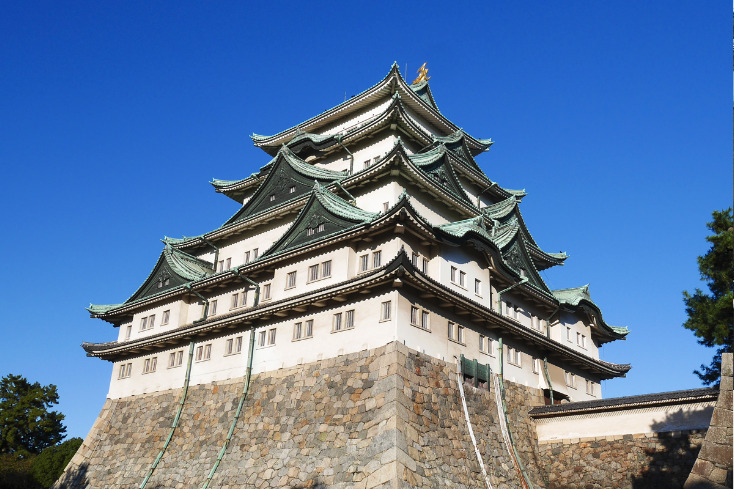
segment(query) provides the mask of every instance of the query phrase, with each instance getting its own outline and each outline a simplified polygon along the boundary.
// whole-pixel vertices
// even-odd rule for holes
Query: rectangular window
[[[132,327],[132,325],[128,325],[126,329],[125,340],[126,340],[130,339],[131,335]]]
[[[292,272],[287,273],[286,282],[286,289],[294,288],[296,285],[296,271],[292,271]]]
[[[390,320],[391,318],[391,301],[381,302],[381,311],[380,320],[384,321],[386,320]]]
[[[331,267],[332,263],[330,259],[327,261],[322,263],[321,265],[321,269],[322,273],[321,274],[322,278],[331,277]]]
[[[203,360],[210,360],[211,356],[211,344],[206,344],[208,345],[204,345],[204,356]]]
[[[234,347],[234,343],[233,339],[228,339],[227,341],[226,339],[225,350],[225,355],[230,355],[233,353]]]
[[[383,212],[387,212],[389,208],[389,202],[384,202],[383,205]]]
[[[309,267],[309,273],[308,278],[309,282],[312,281],[318,280],[319,274],[319,265],[314,265]]]
[[[210,301],[209,311],[209,315],[212,316],[216,315],[217,311],[217,300],[214,300]]]
[[[146,359],[144,362],[143,373],[145,374],[155,372],[157,367],[157,357],[153,357],[149,359]]]
[[[166,325],[169,323],[170,317],[170,310],[167,310],[163,312],[162,317],[161,325]]]
[[[231,269],[231,258],[227,258],[225,262],[225,270],[227,270]]]
[[[494,354],[493,347],[493,343],[492,339],[483,335],[479,335],[479,350],[487,354],[492,355]]]
[[[369,168],[371,161],[372,160],[367,160],[365,161],[364,162],[364,169],[365,169]]]
[[[291,194],[295,193],[296,190],[296,186],[290,186],[289,189],[289,194]]]
[[[254,248],[253,251],[253,260],[257,260],[258,256],[258,248]]]
[[[530,318],[530,325],[532,329],[539,329],[538,324],[538,318],[535,316],[536,315],[531,313]]]
[[[259,332],[258,341],[258,345],[261,347],[265,346],[266,337],[267,333],[266,331],[261,331]]]
[[[168,366],[170,368],[178,367],[182,365],[183,357],[183,350],[178,350],[180,351],[170,353],[169,355]]]
[[[239,305],[239,293],[234,293],[231,297],[231,309],[234,309],[238,307]]]
[[[457,325],[457,341],[460,343],[464,344],[464,327],[460,325]]]
[[[242,336],[239,336],[235,338],[235,353],[240,353],[242,350],[243,339]]]
[[[207,344],[205,345],[201,345],[197,347],[196,351],[195,360],[198,361],[205,361],[210,360],[211,356],[211,344]]]
[[[271,297],[271,284],[267,284],[263,285],[263,300],[269,300]]]
[[[128,364],[124,364],[120,365],[118,377],[120,379],[127,378],[131,376],[132,368],[132,363],[126,363]]]
[[[533,358],[532,363],[532,369],[533,373],[538,374],[540,373],[541,368],[540,363],[540,359],[536,358]]]
[[[340,331],[342,326],[342,313],[337,313],[333,315],[333,331]]]
[[[354,310],[347,310],[345,314],[345,329],[353,329],[354,327]]]
[[[268,335],[268,345],[274,345],[276,340],[276,328],[273,328],[269,330]]]
[[[567,371],[565,371],[565,379],[566,385],[572,388],[576,388],[576,378],[575,374]]]
[[[571,328],[569,327],[566,328],[567,335],[567,339],[568,341],[572,341],[572,335]]]
[[[581,340],[581,347],[585,349],[586,349],[586,336],[584,335],[582,335]]]
[[[294,325],[293,339],[296,340],[301,339],[303,335],[302,326],[302,322],[296,322]]]
[[[481,280],[477,279],[475,279],[474,284],[474,291],[476,295],[481,295]]]
[[[516,366],[521,367],[521,354],[519,351],[512,347],[508,346],[507,348],[508,352],[508,363],[509,363]]]
[[[322,232],[325,230],[325,225],[324,223],[320,223],[317,228],[317,232],[321,233]]]
[[[419,263],[419,254],[414,252],[413,251],[411,258],[411,262],[413,266],[417,268]]]
[[[243,290],[240,294],[240,307],[245,307],[247,304],[247,290]]]
[[[147,317],[142,317],[144,318],[141,318],[140,326],[140,330],[142,331],[147,329]]]
[[[410,322],[413,326],[418,324],[418,317],[419,311],[417,307],[411,305]]]
[[[360,272],[362,272],[368,270],[369,256],[365,254],[360,256],[360,269],[359,267]]]
[[[430,329],[429,314],[427,311],[422,311],[421,314],[421,325],[420,323],[421,328],[426,329],[426,330]]]
[[[244,263],[249,263],[250,261],[250,251],[246,251],[244,255]]]
[[[381,266],[381,251],[374,251],[372,257],[373,255],[373,268],[376,268]]]
[[[448,338],[455,341],[456,340],[455,333],[455,324],[451,322],[448,322],[448,326],[447,330]]]
[[[373,164],[375,164],[381,159],[379,158],[381,157],[377,156],[373,158]]]
[[[271,194],[269,197],[269,201],[271,202],[275,201],[276,197],[275,194]]]
[[[155,315],[151,315],[148,319],[148,329],[152,329],[154,327],[155,319]]]
[[[423,273],[427,273],[428,264],[428,260],[425,258],[423,258],[422,261],[422,266],[421,270]]]
[[[450,272],[450,279],[452,283],[456,283],[457,279],[457,273],[458,271],[456,267],[452,266],[451,265]]]
[[[581,346],[581,334],[582,333],[578,332],[576,334],[576,341],[578,346]]]
[[[222,272],[224,269],[224,260],[220,260],[217,265],[217,272]]]
[[[462,287],[466,287],[466,276],[465,272],[461,271],[459,273],[459,285]]]
[[[308,338],[313,336],[313,327],[314,321],[312,320],[307,320],[305,325],[305,329],[304,338]]]
[[[594,394],[594,384],[592,381],[588,380],[586,380],[586,393],[593,396]]]

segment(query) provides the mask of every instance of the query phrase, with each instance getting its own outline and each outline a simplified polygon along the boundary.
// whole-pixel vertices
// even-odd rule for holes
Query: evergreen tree
[[[30,468],[30,472],[35,479],[45,488],[49,488],[61,475],[64,469],[81,445],[84,440],[78,438],[72,438],[58,445],[45,448],[38,456],[33,459]]]
[[[0,380],[0,454],[10,454],[20,458],[24,458],[39,453],[46,447],[57,444],[64,438],[66,429],[62,422],[64,416],[58,412],[48,410],[52,405],[58,403],[58,394],[55,385],[41,386],[38,382],[31,384],[22,376],[10,374]]]
[[[732,288],[734,277],[734,218],[731,208],[721,211],[713,211],[713,221],[706,224],[712,234],[705,239],[712,245],[706,254],[698,257],[698,264],[702,280],[708,285],[709,293],[696,289],[694,293],[684,292],[684,301],[688,318],[684,324],[685,328],[692,330],[697,337],[700,344],[717,349],[711,364],[707,366],[702,364],[699,370],[694,371],[706,385],[719,383],[720,375],[721,353],[732,352],[732,324],[734,295]]]

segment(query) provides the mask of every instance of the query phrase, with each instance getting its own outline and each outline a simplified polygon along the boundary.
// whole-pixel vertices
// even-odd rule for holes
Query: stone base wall
[[[466,424],[459,393],[455,366],[416,352],[396,342],[384,347],[254,376],[242,413],[227,451],[209,487],[372,488],[378,487],[473,488],[485,486]],[[138,487],[166,440],[182,391],[174,390],[108,401],[83,444],[56,485],[57,489],[90,487],[95,489]],[[200,488],[214,464],[234,416],[243,385],[243,378],[224,382],[191,387],[177,431],[146,488]],[[466,386],[466,397],[473,429],[493,487],[523,488],[499,431],[498,412],[491,392]],[[526,415],[530,405],[542,403],[541,392],[506,382],[508,414],[521,461],[535,488],[544,488],[541,459],[536,458],[537,441],[532,420]]]
[[[671,432],[636,434],[576,439],[539,443],[539,457],[547,473],[548,489],[610,489],[681,488],[688,476],[703,442],[707,430],[688,430]]]
[[[720,489],[731,488],[733,484],[733,453],[732,446],[733,438],[732,434],[733,426],[733,408],[734,398],[732,392],[734,368],[733,353],[724,353],[722,357],[720,390],[718,400],[712,416],[711,423],[701,450],[689,477],[685,484],[685,489]]]

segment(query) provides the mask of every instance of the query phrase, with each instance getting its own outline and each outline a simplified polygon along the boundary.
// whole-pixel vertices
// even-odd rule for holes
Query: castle
[[[246,179],[212,181],[213,189],[236,202],[236,210],[225,224],[201,236],[163,239],[164,247],[149,275],[127,301],[112,305],[90,305],[89,313],[119,329],[116,342],[82,344],[87,354],[113,363],[107,404],[58,487],[336,487],[473,487],[478,481],[491,487],[542,487],[546,479],[537,454],[537,436],[526,407],[602,399],[600,380],[624,376],[631,366],[599,360],[599,349],[604,343],[624,339],[628,329],[607,325],[586,286],[551,291],[538,272],[565,263],[566,254],[545,252],[529,232],[520,210],[525,191],[507,189],[486,176],[474,159],[493,144],[465,133],[438,110],[424,66],[415,81],[408,85],[395,64],[380,82],[337,106],[273,136],[252,135],[253,143],[267,153],[269,161]]]

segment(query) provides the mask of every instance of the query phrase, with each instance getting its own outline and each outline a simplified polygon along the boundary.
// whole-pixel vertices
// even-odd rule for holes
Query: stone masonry
[[[727,353],[722,356],[720,392],[718,399],[704,443],[689,477],[684,485],[684,489],[720,489],[732,487],[732,439],[733,398],[732,393],[733,375],[734,371],[732,353]]]
[[[210,486],[225,489],[242,487],[339,488],[473,488],[486,487],[471,442],[462,409],[455,365],[415,352],[396,342],[383,347],[254,376],[245,405],[231,442]],[[182,391],[174,390],[108,401],[83,444],[54,488],[138,488],[167,437]],[[243,378],[230,381],[191,387],[177,431],[146,488],[180,488],[201,487],[226,437],[243,385]],[[465,385],[466,397],[474,433],[494,488],[523,488],[499,431],[497,407],[491,392]],[[526,415],[530,405],[542,403],[539,391],[506,382],[509,422],[520,458],[535,489],[544,487],[544,476],[536,452],[537,442],[532,420]]]

